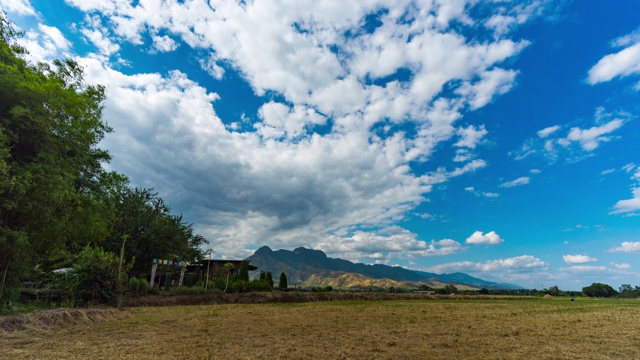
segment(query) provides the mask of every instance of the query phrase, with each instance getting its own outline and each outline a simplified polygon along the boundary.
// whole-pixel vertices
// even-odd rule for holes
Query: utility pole
[[[205,291],[209,290],[208,289],[209,273],[209,269],[210,265],[211,255],[213,252],[213,250],[212,249],[208,249],[206,253],[208,256],[207,269],[206,276]]]

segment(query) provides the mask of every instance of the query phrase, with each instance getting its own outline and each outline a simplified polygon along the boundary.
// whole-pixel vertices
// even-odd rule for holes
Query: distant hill
[[[289,285],[316,286],[325,286],[329,285],[336,288],[381,287],[379,288],[416,286],[422,284],[434,287],[441,287],[447,284],[453,284],[461,288],[514,289],[522,288],[516,285],[490,282],[461,273],[447,274],[439,274],[409,270],[398,266],[394,267],[380,264],[368,265],[335,258],[329,258],[323,251],[308,249],[303,247],[297,248],[292,251],[284,250],[275,251],[264,245],[248,258],[253,266],[257,266],[259,270],[271,272],[276,280],[281,271],[286,273]]]

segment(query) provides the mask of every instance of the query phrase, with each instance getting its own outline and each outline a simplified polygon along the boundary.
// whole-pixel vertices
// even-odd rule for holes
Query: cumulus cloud
[[[497,277],[506,274],[513,274],[537,272],[548,269],[548,265],[540,259],[530,255],[524,255],[505,259],[490,260],[483,263],[476,263],[468,261],[458,262],[436,265],[424,270],[437,273],[466,272],[473,274],[479,274],[486,275],[491,274]]]
[[[560,129],[560,126],[556,125],[553,126],[549,127],[548,127],[538,131],[537,133],[540,138],[545,138],[554,133],[555,132]]]
[[[69,51],[72,44],[66,38],[58,28],[42,24],[38,24],[37,30],[34,29],[27,31],[24,37],[20,38],[16,41],[29,52],[29,58],[34,62],[51,62],[53,59],[69,57]]]
[[[387,1],[342,2],[299,1],[285,6],[275,1],[250,2],[66,0],[66,4],[88,14],[76,27],[107,58],[126,45],[159,52],[192,49],[197,59],[189,59],[218,80],[231,71],[248,84],[258,104],[242,123],[218,115],[217,104],[234,101],[210,91],[187,76],[187,71],[169,69],[165,74],[120,72],[99,56],[80,58],[89,82],[104,84],[108,90],[103,117],[116,131],[102,143],[114,156],[111,167],[128,175],[135,185],[154,187],[171,204],[197,225],[197,230],[207,236],[219,253],[243,257],[257,244],[285,247],[322,245],[329,249],[331,241],[351,243],[353,253],[366,252],[358,243],[397,242],[407,256],[432,256],[461,251],[461,245],[452,239],[419,241],[408,234],[357,233],[354,229],[386,229],[426,200],[434,185],[487,167],[487,162],[472,153],[489,133],[483,124],[457,124],[466,112],[479,109],[514,87],[519,71],[510,68],[513,59],[529,45],[528,40],[508,38],[513,25],[488,18],[497,15],[513,18],[516,25],[538,15],[533,8],[507,3],[489,11],[474,11],[475,1],[437,1],[419,4]],[[413,165],[428,162],[446,144],[454,146],[457,161],[430,171],[428,166]],[[495,30],[496,37],[478,41],[457,25]],[[64,49],[50,30],[42,29],[34,41],[46,50],[44,38],[56,49]],[[363,23],[374,16],[377,25],[370,27]],[[373,246],[369,253],[385,253]]]
[[[29,0],[0,0],[0,6],[6,11],[11,13],[15,13],[21,15],[37,15]]]
[[[173,51],[178,48],[178,44],[172,39],[168,36],[164,35],[160,36],[156,35],[152,35],[153,47],[153,52],[169,52]]]
[[[331,236],[327,237],[317,244],[316,248],[320,249],[331,255],[337,255],[351,259],[375,261],[381,258],[390,259],[394,257],[412,258],[441,256],[453,254],[462,251],[463,247],[459,242],[449,239],[425,241],[417,240],[416,234],[397,226],[392,226],[380,230],[371,232],[359,231],[350,236]]]
[[[632,194],[632,198],[618,201],[613,207],[613,209],[609,214],[615,214],[628,213],[640,210],[640,187],[636,187],[631,190]]]
[[[632,196],[630,199],[626,199],[618,201],[613,207],[613,209],[609,214],[619,214],[623,213],[628,214],[640,210],[640,168],[636,168],[635,164],[628,164],[622,168],[628,172],[636,171],[632,174],[631,178],[636,185],[632,186],[631,190]]]
[[[529,184],[530,180],[530,177],[520,177],[516,179],[502,184],[501,183],[500,187],[508,188],[518,186]]]
[[[599,261],[597,260],[599,259],[590,257],[587,255],[563,255],[563,259],[565,263],[570,264],[578,264],[594,262]]]
[[[600,59],[589,71],[587,80],[591,85],[609,81],[617,77],[625,77],[631,75],[640,73],[640,35],[640,29],[619,38],[612,42],[612,47],[624,47],[616,53],[609,54]]]
[[[555,162],[561,157],[570,162],[578,161],[592,155],[594,151],[604,143],[612,141],[617,138],[611,134],[619,129],[632,117],[626,113],[607,113],[604,108],[598,107],[594,114],[594,126],[584,128],[579,126],[572,126],[567,131],[568,125],[556,125],[539,130],[536,137],[527,139],[518,149],[509,153],[517,160],[522,160],[530,156],[537,155],[541,156],[550,162]]]
[[[618,129],[623,125],[623,121],[620,119],[615,119],[600,126],[595,126],[588,129],[581,129],[577,127],[571,128],[565,140],[579,142],[582,148],[587,151],[595,150],[601,142],[605,142],[610,141],[611,138],[603,135],[608,134]]]
[[[457,131],[457,135],[460,136],[460,140],[454,145],[460,147],[465,147],[473,149],[482,139],[488,133],[484,126],[477,127],[469,126],[465,128],[459,128]]]
[[[609,249],[609,252],[623,252],[627,253],[632,252],[640,252],[640,242],[622,242],[620,246]]]
[[[491,231],[485,234],[480,231],[475,231],[471,236],[466,239],[465,243],[469,244],[482,245],[495,245],[505,242],[495,231]]]

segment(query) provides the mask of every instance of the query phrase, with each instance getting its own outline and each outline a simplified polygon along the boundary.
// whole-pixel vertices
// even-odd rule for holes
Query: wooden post
[[[155,262],[152,265],[151,275],[150,282],[150,287],[152,288],[154,285],[155,277],[158,264],[159,263]]]

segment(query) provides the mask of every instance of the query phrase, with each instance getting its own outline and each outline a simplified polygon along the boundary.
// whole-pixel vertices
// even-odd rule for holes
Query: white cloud
[[[81,59],[90,82],[105,84],[108,91],[103,117],[116,131],[102,143],[115,156],[110,166],[128,175],[136,185],[155,187],[167,201],[199,225],[197,230],[209,238],[221,254],[247,255],[253,243],[282,247],[329,245],[327,239],[350,240],[354,246],[361,243],[397,242],[401,248],[415,244],[420,248],[401,250],[409,254],[436,255],[460,251],[461,245],[453,240],[418,241],[410,234],[385,235],[377,232],[356,233],[354,229],[386,229],[426,200],[434,185],[487,167],[487,162],[471,153],[489,133],[483,124],[461,126],[458,122],[465,113],[484,106],[514,87],[518,73],[511,60],[530,44],[526,39],[508,39],[510,26],[491,25],[500,36],[478,42],[456,24],[480,28],[494,14],[516,18],[515,25],[538,15],[530,8],[506,2],[490,13],[474,11],[475,2],[441,0],[419,4],[370,0],[351,2],[298,1],[284,5],[274,0],[250,2],[64,0],[89,15],[76,27],[107,56],[118,52],[118,46],[154,47],[158,51],[193,48],[200,66],[217,80],[232,71],[248,84],[259,102],[242,123],[236,118],[222,120],[214,108],[215,102],[234,101],[210,92],[182,72],[125,74],[112,68],[104,58]],[[456,168],[441,167],[431,172],[412,164],[428,162],[445,145],[456,150]],[[376,15],[380,23],[375,29],[363,29],[363,18]],[[481,193],[488,198],[498,194]],[[372,247],[371,254],[382,253]]]
[[[615,169],[606,169],[608,170],[603,170],[601,173],[601,175],[607,175],[612,173],[616,171]]]
[[[601,142],[611,141],[609,137],[603,136],[618,129],[623,125],[623,121],[619,119],[615,119],[601,126],[595,126],[588,129],[582,129],[575,127],[571,128],[567,136],[567,140],[579,142],[582,148],[587,151],[592,151],[596,149]]]
[[[554,126],[548,127],[538,131],[537,133],[540,138],[545,138],[552,134],[561,128],[557,125]]]
[[[609,81],[617,77],[623,77],[640,73],[640,37],[637,30],[629,34],[621,37],[613,41],[612,44],[615,47],[624,47],[621,51],[604,56],[589,70],[587,80],[591,85]]]
[[[640,252],[640,242],[623,242],[620,246],[609,249],[609,252]]]
[[[153,51],[158,52],[169,52],[173,51],[178,48],[178,44],[172,39],[168,36],[165,35],[161,36],[156,35],[152,35],[153,47]]]
[[[578,273],[605,273],[613,271],[605,266],[580,265],[573,265],[575,266],[564,267],[559,269],[561,272]]]
[[[628,173],[629,173],[633,172],[636,167],[637,166],[633,163],[631,163],[624,165],[621,169]]]
[[[80,30],[83,35],[97,47],[99,53],[106,56],[110,56],[116,53],[120,50],[120,46],[118,44],[114,43],[100,30],[96,29],[91,29],[84,28]]]
[[[473,187],[466,187],[465,190],[466,191],[473,193],[475,195],[480,197],[495,198],[500,196],[500,194],[496,193],[479,191],[477,190]]]
[[[627,270],[632,268],[632,266],[630,264],[626,263],[615,263],[613,262],[609,264],[611,265],[617,269],[622,270]]]
[[[504,34],[518,26],[523,24],[532,18],[542,15],[545,9],[544,6],[544,1],[525,1],[523,2],[518,2],[516,6],[512,8],[503,7],[500,12],[495,14],[485,21],[484,25],[488,28],[494,30],[496,36],[500,36]]]
[[[209,59],[199,59],[199,62],[203,70],[204,70],[210,75],[214,78],[218,80],[222,79],[225,73],[225,71],[223,67],[217,64],[218,59],[214,55],[210,55]]]
[[[590,257],[587,255],[563,255],[563,259],[565,263],[570,264],[579,264],[593,262],[599,261],[597,260],[599,259]]]
[[[441,256],[457,253],[464,249],[460,243],[452,239],[434,240],[428,242],[417,240],[415,234],[397,226],[393,226],[373,232],[358,231],[350,236],[327,236],[315,246],[330,255],[334,254],[352,259],[366,259],[371,260],[382,257],[389,259],[393,256],[397,257],[410,258]]]
[[[465,243],[469,244],[482,245],[495,245],[505,242],[498,234],[493,231],[484,234],[480,231],[475,231],[471,236],[466,239]]]
[[[617,139],[610,134],[622,127],[631,117],[631,115],[623,112],[617,113],[606,113],[603,107],[599,107],[595,110],[594,117],[595,126],[584,128],[576,126],[571,127],[564,136],[561,130],[567,126],[557,125],[545,128],[537,132],[537,136],[526,140],[518,149],[509,153],[517,160],[521,160],[533,155],[540,155],[545,158],[550,162],[556,162],[560,157],[569,162],[575,162],[593,155],[592,153],[603,143]]]
[[[23,15],[37,15],[29,0],[0,0],[0,6],[8,12]]]
[[[475,127],[471,125],[465,128],[459,128],[456,133],[460,136],[460,140],[453,145],[459,147],[464,147],[474,149],[476,146],[488,132],[484,127],[485,126]]]
[[[508,188],[518,186],[529,184],[531,178],[527,177],[521,177],[514,180],[501,184],[500,187]]]
[[[631,190],[632,194],[632,198],[618,201],[613,207],[613,210],[609,213],[612,214],[628,213],[640,210],[640,187],[636,187]]]
[[[52,59],[70,57],[69,51],[72,44],[65,37],[58,28],[49,26],[43,24],[39,24],[37,29],[27,31],[24,37],[16,41],[28,51],[30,60],[34,62],[50,62]]]
[[[464,272],[475,274],[482,274],[486,275],[491,274],[498,277],[504,276],[505,271],[507,274],[530,273],[536,273],[542,270],[548,269],[548,265],[540,259],[530,255],[524,255],[505,259],[490,260],[483,263],[475,263],[468,261],[450,263],[432,266],[424,270],[437,273]],[[503,277],[508,279],[510,277]]]

